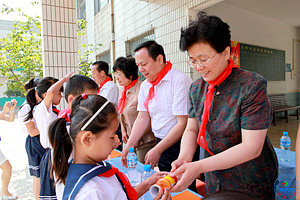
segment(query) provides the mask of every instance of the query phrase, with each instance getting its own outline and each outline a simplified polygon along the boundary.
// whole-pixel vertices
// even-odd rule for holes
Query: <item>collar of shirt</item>
[[[131,92],[129,93],[135,93],[136,91],[137,85],[139,84],[139,80],[136,84],[127,90],[128,92],[127,93]],[[122,91],[124,91],[124,86],[123,89]]]

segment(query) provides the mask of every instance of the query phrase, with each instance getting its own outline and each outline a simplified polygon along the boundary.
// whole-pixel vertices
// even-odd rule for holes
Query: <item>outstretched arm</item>
[[[171,192],[181,191],[185,189],[197,178],[199,174],[207,172],[227,169],[236,166],[253,159],[260,155],[264,144],[266,135],[267,133],[267,129],[259,130],[246,130],[242,129],[242,142],[220,153],[215,155],[208,158],[197,161],[184,164],[180,167],[170,174],[170,176],[176,176],[180,179],[176,185],[172,188]]]
[[[58,93],[65,82],[67,82],[69,79],[73,74],[73,72],[72,72],[68,74],[63,78],[51,86],[47,91],[46,95],[44,99],[44,102],[46,106],[47,110],[48,110],[52,102],[54,95]]]
[[[148,131],[148,129],[150,125],[150,117],[147,111],[140,111],[135,121],[128,141],[125,150],[124,148],[122,152],[121,161],[123,166],[127,167],[127,158],[126,158],[129,151],[129,147],[135,147],[138,143],[138,142],[144,134],[147,129]]]
[[[184,131],[186,127],[187,121],[187,116],[185,115],[179,115],[181,116],[177,116],[177,123],[170,131],[164,139],[160,141],[157,145],[147,152],[146,156],[145,157],[145,162],[146,164],[150,164],[152,168],[156,166],[159,161],[160,158],[162,153],[167,149],[177,142],[181,138]]]

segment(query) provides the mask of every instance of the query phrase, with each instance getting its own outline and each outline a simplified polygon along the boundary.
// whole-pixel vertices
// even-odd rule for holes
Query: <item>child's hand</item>
[[[146,182],[148,188],[147,190],[149,190],[149,188],[153,185],[160,179],[169,174],[167,173],[169,172],[156,172],[156,173],[152,175],[144,181]]]
[[[75,72],[70,72],[70,73],[66,75],[63,79],[64,79],[64,82],[67,82],[73,74]]]
[[[164,191],[160,191],[157,195],[153,200],[171,200],[171,197],[170,190],[166,188]]]
[[[14,111],[15,108],[17,104],[17,101],[14,99],[13,99],[9,102],[5,102],[5,104],[3,108],[4,113],[8,113],[10,111]]]
[[[121,146],[121,143],[118,137],[118,135],[113,136],[115,137],[114,146],[114,148],[117,148],[120,144]]]

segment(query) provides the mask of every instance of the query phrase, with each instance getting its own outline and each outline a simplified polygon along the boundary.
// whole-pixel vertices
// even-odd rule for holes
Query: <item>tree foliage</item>
[[[78,64],[79,74],[85,75],[86,76],[91,77],[91,66],[93,62],[90,58],[90,55],[100,47],[103,45],[101,44],[99,44],[96,46],[92,44],[82,44],[78,50],[78,56],[79,54],[78,60]],[[81,20],[77,20],[77,35],[78,37],[83,36],[86,34],[87,23],[89,23],[84,19],[79,19]]]
[[[27,15],[20,9],[16,9],[10,8],[3,4],[1,12],[9,14],[13,12],[16,12],[27,20],[23,21],[15,21],[13,25],[13,29],[11,33],[7,34],[7,36],[0,39],[0,74],[7,77],[6,83],[7,87],[7,91],[5,92],[8,97],[13,96],[23,96],[25,93],[23,86],[25,82],[34,77],[42,77],[42,51],[41,24],[39,16],[33,17]],[[38,4],[38,2],[31,3],[34,5]]]

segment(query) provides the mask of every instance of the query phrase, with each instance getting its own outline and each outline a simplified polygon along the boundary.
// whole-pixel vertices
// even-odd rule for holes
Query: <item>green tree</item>
[[[25,92],[23,86],[25,82],[34,77],[42,77],[42,49],[41,45],[42,41],[41,34],[41,20],[39,16],[33,17],[27,15],[20,9],[16,9],[10,8],[4,4],[2,6],[2,13],[10,14],[11,12],[17,13],[21,16],[27,20],[23,21],[16,21],[13,25],[14,28],[11,33],[7,34],[7,36],[0,39],[0,74],[7,77],[6,86],[7,84],[7,90],[5,93],[8,97],[13,96],[24,96]],[[33,2],[32,5],[38,4],[38,2]]]
[[[78,61],[79,74],[85,75],[86,76],[91,77],[91,66],[93,62],[90,58],[90,55],[100,47],[103,45],[101,44],[97,44],[99,45],[95,46],[92,44],[87,44],[89,45],[83,44],[82,44],[78,50],[78,56],[79,54]],[[77,20],[77,35],[78,37],[83,36],[86,34],[87,23],[89,23],[84,19],[79,19],[81,20]]]

